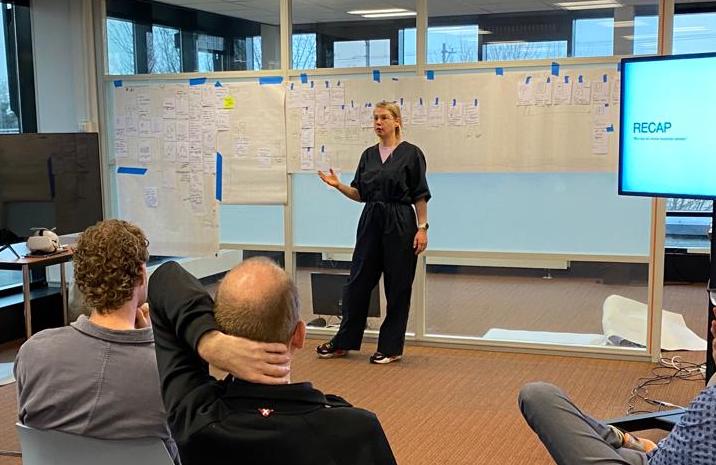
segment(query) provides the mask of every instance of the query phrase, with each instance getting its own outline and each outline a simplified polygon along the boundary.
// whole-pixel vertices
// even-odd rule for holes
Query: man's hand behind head
[[[206,361],[217,368],[230,373],[235,377],[250,382],[264,384],[285,384],[290,382],[290,364],[291,358],[286,345],[278,343],[260,343],[248,339],[226,335],[218,331],[209,331],[201,337],[197,349],[200,356]]]
[[[135,318],[135,329],[141,329],[151,327],[151,321],[149,313],[149,303],[145,303],[137,308]]]

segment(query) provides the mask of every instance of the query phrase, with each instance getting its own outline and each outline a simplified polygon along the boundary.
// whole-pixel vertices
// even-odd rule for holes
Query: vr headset
[[[45,228],[31,228],[34,232],[32,236],[29,237],[26,244],[27,248],[33,253],[55,253],[60,247],[60,243],[57,234],[52,230]]]

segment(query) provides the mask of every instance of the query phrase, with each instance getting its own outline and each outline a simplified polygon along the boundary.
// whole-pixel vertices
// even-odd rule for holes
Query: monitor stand
[[[22,258],[18,254],[13,248],[11,244],[0,245],[0,252],[4,251],[5,249],[9,249],[16,257],[18,259]]]

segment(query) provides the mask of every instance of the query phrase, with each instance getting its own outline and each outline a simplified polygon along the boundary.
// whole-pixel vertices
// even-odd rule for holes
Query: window
[[[204,34],[197,34],[196,40],[197,68],[198,72],[210,72],[222,70],[222,59],[224,48],[224,42],[223,38]]]
[[[237,16],[236,11],[218,3],[205,5],[209,11],[202,11],[179,6],[144,0],[107,0],[107,40],[108,74],[203,72],[214,72],[240,70],[278,69],[280,65],[280,51],[278,18],[279,0],[268,1],[260,9],[248,9],[241,12],[241,17]]]
[[[293,35],[292,44],[293,50],[292,69],[299,69],[380,66],[414,64],[416,44],[415,25],[415,5],[409,0],[397,6],[407,11],[407,16],[365,17],[358,13],[349,13],[349,11],[377,9],[375,5],[361,1],[345,2],[341,5],[327,0],[311,1],[295,0],[293,4]],[[412,28],[412,34],[404,33]]]
[[[485,61],[518,60],[528,60],[567,57],[567,40],[562,41],[526,42],[522,41],[510,41],[483,45],[483,55]]]
[[[574,42],[573,56],[578,57],[611,56],[614,52],[614,20],[611,16],[604,18],[597,18],[577,19],[574,21],[573,44]]]
[[[390,65],[390,40],[385,39],[383,40],[349,41],[341,42],[334,42],[334,67],[358,67],[381,66],[386,66]]]
[[[108,65],[109,74],[134,74],[134,64],[135,60],[134,45],[134,32],[132,22],[108,18],[107,23]]]
[[[316,33],[306,33],[304,34],[293,34],[292,39],[292,67],[295,69],[311,69],[316,68]]]
[[[707,13],[683,14],[677,14],[674,19],[673,38],[673,54],[712,52],[716,51],[716,12],[709,12]]]
[[[710,247],[710,242],[707,235],[711,223],[712,201],[703,199],[691,199],[671,198],[666,201],[667,214],[666,223],[666,247],[679,248]],[[676,7],[676,13],[674,18],[672,54],[716,52],[716,12],[713,6],[691,2],[680,2]],[[697,7],[696,11],[688,10]],[[687,9],[685,13],[678,12]]]
[[[182,71],[179,35],[179,30],[171,28],[153,25],[152,30],[147,39],[147,67],[149,73],[178,73]]]
[[[37,132],[35,100],[35,90],[32,45],[31,39],[32,35],[30,16],[30,9],[27,2],[17,1],[15,2],[0,2],[0,8],[2,20],[2,30],[0,30],[0,49],[2,53],[0,60],[0,133]]]
[[[478,61],[478,26],[476,25],[465,25],[429,27],[427,36],[427,63],[457,63],[474,62]]]

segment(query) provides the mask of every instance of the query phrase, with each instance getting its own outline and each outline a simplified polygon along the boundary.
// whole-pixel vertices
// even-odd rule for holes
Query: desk
[[[68,294],[66,282],[65,263],[72,260],[73,251],[69,249],[49,256],[29,257],[24,256],[30,252],[23,243],[18,244],[13,244],[12,247],[21,258],[17,258],[11,250],[7,249],[0,252],[0,270],[16,271],[21,270],[23,279],[24,315],[25,321],[26,337],[29,339],[32,334],[31,309],[30,280],[30,268],[44,267],[60,264],[61,290],[63,309],[63,321],[66,326],[68,323]]]

